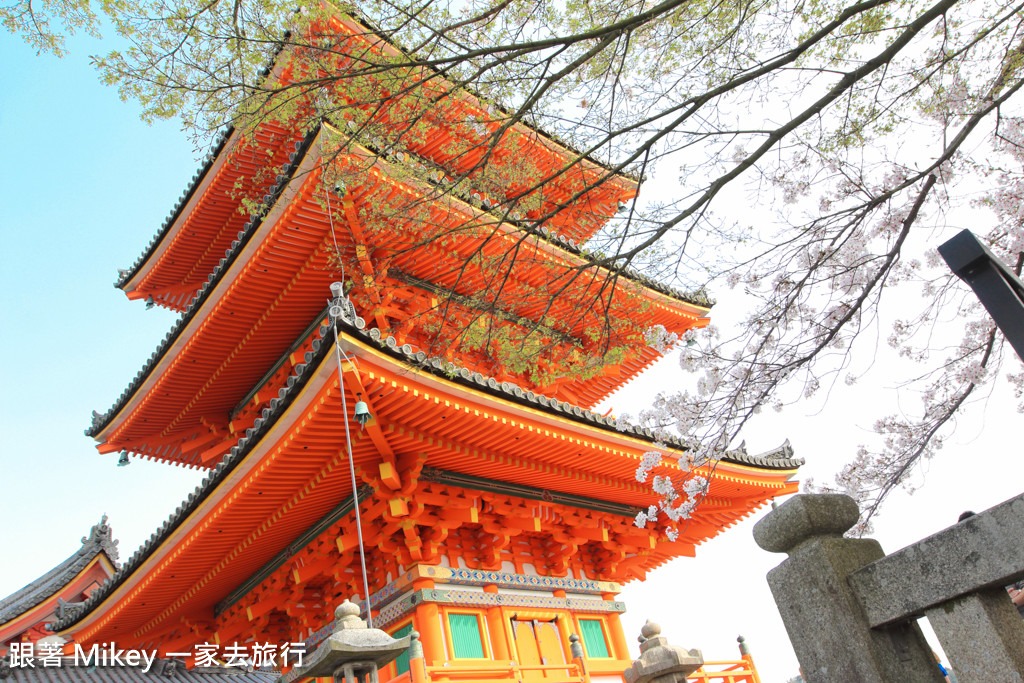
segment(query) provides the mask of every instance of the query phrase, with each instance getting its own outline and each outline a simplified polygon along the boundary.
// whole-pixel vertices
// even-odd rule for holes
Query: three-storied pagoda
[[[374,625],[397,635],[419,631],[428,676],[440,680],[583,680],[568,655],[570,634],[581,636],[593,680],[619,680],[629,661],[616,598],[622,584],[693,548],[777,496],[795,491],[796,461],[787,448],[755,458],[739,451],[698,470],[711,484],[697,512],[668,541],[664,522],[639,529],[633,521],[656,497],[634,474],[655,436],[588,410],[659,357],[641,333],[657,325],[678,334],[707,323],[708,302],[624,272],[604,269],[579,247],[634,195],[637,185],[521,123],[504,125],[488,105],[466,92],[443,92],[406,127],[399,124],[409,110],[390,84],[377,83],[374,98],[359,96],[343,89],[329,94],[348,107],[307,132],[267,120],[249,135],[230,130],[221,140],[147,250],[117,283],[129,296],[182,311],[182,317],[114,405],[88,430],[102,450],[211,470],[208,477],[104,586],[53,626],[61,635],[83,645],[100,642],[176,655],[204,644],[305,643],[310,650],[331,631],[334,607],[348,596],[364,596],[358,548],[361,531]],[[398,54],[360,22],[341,16],[330,19],[336,54]],[[342,393],[349,409],[361,400],[372,417],[350,429],[358,491],[351,484]],[[686,474],[686,452],[670,443],[659,472],[680,478]],[[284,51],[267,76],[280,82],[296,79],[294,60]],[[340,315],[327,315],[330,282],[347,283]],[[388,671],[404,677],[409,663],[400,658]],[[353,514],[357,491],[362,529]]]

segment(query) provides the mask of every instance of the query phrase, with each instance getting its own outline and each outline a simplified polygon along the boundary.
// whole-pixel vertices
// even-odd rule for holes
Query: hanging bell
[[[360,425],[361,430],[369,420],[373,417],[369,411],[367,403],[361,400],[359,400],[355,405],[354,412],[354,416],[356,420]]]
[[[126,466],[130,464],[129,456],[127,451],[123,451],[120,453],[120,457],[117,463],[117,467],[122,467]]]

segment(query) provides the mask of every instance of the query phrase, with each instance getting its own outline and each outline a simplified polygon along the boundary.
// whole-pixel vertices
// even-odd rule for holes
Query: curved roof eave
[[[115,288],[124,289],[139,273],[144,266],[156,253],[163,242],[169,235],[180,216],[235,134],[236,128],[231,124],[217,134],[201,166],[197,169],[188,185],[166,219],[139,256],[129,268],[119,270],[119,277],[114,283]],[[625,171],[618,171],[580,151],[553,135],[524,121],[519,121],[520,125],[595,166],[611,173],[616,178],[624,180],[635,186],[639,186],[641,179]],[[338,11],[341,15],[346,16],[402,54],[406,54],[404,49],[387,41],[379,30],[372,26],[369,20],[350,11],[346,13]],[[270,78],[280,55],[284,51],[285,43],[276,44],[262,73],[264,78]],[[486,101],[483,96],[469,89],[464,90],[477,101]],[[290,35],[286,31],[285,39]]]
[[[197,190],[218,161],[236,132],[235,126],[229,124],[216,135],[209,151],[204,158],[203,163],[193,175],[191,181],[163,223],[131,267],[119,270],[119,277],[114,283],[115,288],[124,289],[139,273],[144,266],[156,253],[165,239],[169,236],[182,213],[188,205]],[[261,78],[270,78],[279,57],[285,46],[283,42],[275,45],[261,74]],[[290,34],[286,31],[284,36],[286,40]]]
[[[85,431],[86,436],[95,437],[101,433],[122,410],[184,331],[194,316],[211,296],[217,285],[263,221],[263,215],[253,215],[232,246],[182,314],[112,406],[104,413],[93,412],[92,424]],[[277,200],[303,161],[311,145],[318,135],[320,128],[313,128],[302,140],[287,170],[269,191],[264,207],[269,210]]]
[[[204,158],[204,162],[193,175],[190,183],[178,200],[161,226],[131,266],[126,269],[119,269],[119,277],[114,283],[114,287],[123,290],[140,272],[145,265],[156,253],[165,239],[170,235],[175,224],[209,173],[217,162],[235,131],[234,127],[229,127],[217,135],[208,153]]]

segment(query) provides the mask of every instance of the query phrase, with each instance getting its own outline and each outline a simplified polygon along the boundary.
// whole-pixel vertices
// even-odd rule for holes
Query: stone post
[[[578,635],[574,633],[570,633],[568,638],[570,645],[570,657],[581,673],[582,683],[589,683],[591,679],[586,664],[586,660],[582,644]]]
[[[925,615],[934,629],[960,683],[1018,682],[1024,679],[1024,626],[1004,587],[1024,577],[1024,498],[1022,494],[913,544],[851,574],[847,581],[857,595],[871,626],[876,628]]]
[[[1024,629],[1021,625],[1021,617],[1008,598],[1005,588],[999,587],[958,597],[926,611],[926,615],[950,661],[959,683],[989,683],[995,681],[1018,683],[1024,682]]]
[[[770,552],[787,553],[789,557],[768,574],[768,582],[807,683],[827,683],[835,681],[857,681],[861,683],[941,683],[943,679],[927,644],[915,622],[887,628],[871,629],[863,611],[847,580],[849,573],[885,556],[880,545],[873,539],[846,539],[841,535],[857,522],[859,511],[854,500],[843,494],[796,495],[771,512],[754,526],[754,539],[760,547]]]
[[[660,625],[648,621],[641,630],[640,658],[633,661],[632,666],[624,671],[623,675],[626,683],[686,683],[686,677],[705,664],[700,649],[685,650],[681,647],[669,645],[667,639],[660,635]]]

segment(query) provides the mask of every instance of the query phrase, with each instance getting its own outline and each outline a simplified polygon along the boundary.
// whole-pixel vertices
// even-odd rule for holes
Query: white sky
[[[200,479],[197,472],[137,461],[127,468],[115,468],[116,454],[98,455],[84,432],[93,409],[105,411],[127,385],[171,325],[175,316],[131,302],[111,286],[118,267],[128,267],[143,250],[195,170],[190,145],[171,123],[147,127],[138,121],[136,108],[99,83],[85,55],[100,48],[95,41],[73,41],[71,55],[62,61],[36,55],[8,35],[0,43],[0,62],[6,66],[0,95],[0,229],[4,238],[0,250],[0,376],[4,383],[0,409],[2,467],[0,596],[11,593],[67,557],[106,511],[125,560],[169,515]],[[622,593],[629,611],[624,618],[627,640],[634,643],[644,619],[655,620],[673,644],[701,648],[707,660],[737,658],[736,635],[746,636],[765,683],[781,683],[797,673],[797,665],[766,585],[765,573],[784,558],[761,551],[753,542],[750,528],[763,511],[697,550],[698,558],[676,560]],[[1011,395],[1002,395],[975,406],[942,451],[914,481],[925,487],[912,497],[897,493],[876,523],[876,536],[889,552],[952,524],[963,509],[983,510],[1023,490],[1018,439],[1020,421]],[[798,455],[809,461],[800,474],[827,480],[865,438],[881,403],[896,406],[914,399],[897,395],[887,364],[879,361],[870,380],[832,393],[824,410],[817,404],[762,416],[746,438],[751,453],[771,449],[789,437]],[[617,412],[637,412],[649,395],[684,382],[669,358],[611,401]],[[720,327],[739,314],[722,301],[712,314]]]

